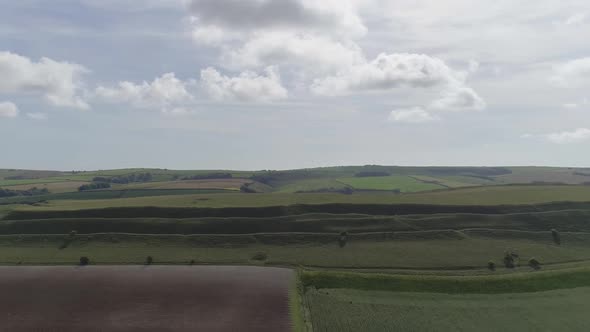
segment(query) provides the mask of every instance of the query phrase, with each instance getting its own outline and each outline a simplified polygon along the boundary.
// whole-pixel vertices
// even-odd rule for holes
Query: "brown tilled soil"
[[[291,270],[275,268],[215,266],[114,266],[54,267],[0,267],[0,331],[58,331],[62,332],[125,331],[288,331],[291,326],[288,305],[288,288],[293,277]]]

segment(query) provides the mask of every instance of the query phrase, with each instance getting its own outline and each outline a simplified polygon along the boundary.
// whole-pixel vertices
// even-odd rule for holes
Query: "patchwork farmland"
[[[458,325],[467,330],[513,330],[530,326],[549,331],[565,325],[569,331],[583,330],[590,322],[586,319],[590,256],[590,189],[587,169],[507,167],[406,167],[362,166],[275,171],[181,170],[137,169],[84,172],[62,172],[19,170],[0,170],[0,286],[4,295],[0,303],[5,315],[0,324],[6,330],[34,331],[43,318],[52,330],[96,330],[100,315],[109,330],[230,330],[240,325],[240,330],[350,331],[413,330],[455,331]],[[69,321],[48,308],[49,301],[19,301],[16,297],[24,292],[31,300],[40,295],[76,309],[80,315]],[[100,314],[93,316],[87,311],[89,297],[94,299]],[[558,311],[564,306],[575,306],[576,310]],[[437,321],[419,319],[427,313]],[[123,287],[132,278],[134,287]],[[169,297],[183,300],[170,304]],[[150,306],[133,306],[142,301]]]

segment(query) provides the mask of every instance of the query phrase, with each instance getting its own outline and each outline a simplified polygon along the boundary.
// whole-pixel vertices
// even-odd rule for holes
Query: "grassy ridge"
[[[590,286],[590,267],[574,269],[494,276],[435,276],[368,274],[345,272],[315,271],[302,271],[300,277],[304,287],[327,288],[341,288],[374,291],[421,292],[459,294],[474,293],[488,294],[534,292],[551,290]]]
[[[68,218],[184,218],[207,217],[273,217],[311,213],[344,214],[361,214],[381,216],[391,215],[433,214],[448,213],[497,214],[538,212],[564,210],[585,210],[590,209],[590,203],[580,202],[560,202],[535,205],[498,205],[494,206],[482,205],[438,205],[416,204],[345,204],[341,203],[331,204],[303,204],[283,206],[237,207],[212,208],[208,207],[157,207],[153,206],[131,207],[116,207],[89,209],[61,210],[47,209],[35,206],[28,209],[17,209],[10,212],[5,218],[18,220],[33,219]]]
[[[356,189],[379,190],[392,190],[397,189],[403,192],[416,192],[440,189],[444,189],[446,187],[433,183],[427,183],[408,176],[382,176],[378,177],[351,177],[338,179],[339,181]]]
[[[567,262],[581,262],[590,260],[590,242],[587,237],[576,240],[577,234],[562,234],[565,245],[555,246],[550,239],[463,237],[448,232],[431,234],[427,237],[406,234],[386,241],[375,241],[361,235],[352,239],[342,248],[338,243],[338,237],[333,234],[281,233],[227,235],[216,234],[174,235],[126,234],[107,233],[97,234],[78,234],[72,239],[68,234],[52,235],[0,235],[0,264],[76,264],[81,256],[88,256],[95,264],[142,264],[149,254],[159,263],[185,264],[194,259],[197,263],[212,264],[260,264],[355,269],[377,269],[420,270],[435,273],[439,271],[477,271],[488,273],[486,265],[490,259],[497,261],[498,269],[495,273],[510,273],[515,271],[501,267],[502,256],[507,249],[516,248],[521,258],[522,266],[513,270],[518,271],[532,271],[525,263],[531,257],[535,257],[543,263],[543,270],[556,268]],[[267,258],[260,260],[253,259],[256,253],[265,253]]]
[[[106,197],[118,199],[102,199],[98,197],[83,200],[83,196],[58,196],[31,198],[31,202],[42,200],[50,200],[40,206],[30,207],[24,206],[19,209],[54,210],[65,210],[98,209],[108,207],[143,207],[147,206],[168,207],[208,207],[212,208],[233,207],[256,207],[279,206],[303,204],[369,204],[374,205],[397,204],[465,205],[476,205],[539,204],[551,202],[590,202],[590,186],[556,186],[534,185],[516,186],[501,186],[473,187],[432,192],[406,194],[380,193],[356,193],[349,195],[330,193],[305,193],[300,194],[284,193],[244,194],[240,193],[202,194],[187,195],[191,192],[173,191],[165,191],[166,196],[151,196],[159,192],[139,191],[136,198]],[[14,199],[0,199],[0,204],[17,203],[28,199],[22,198]],[[106,190],[102,195],[114,195]],[[129,190],[126,194],[137,192]]]
[[[397,237],[391,232],[414,232],[418,234],[425,231],[460,231],[474,233],[479,230],[480,237],[486,234],[500,236],[500,231],[514,231],[543,232],[543,236],[549,238],[551,229],[557,229],[563,232],[590,232],[590,210],[563,210],[561,211],[488,215],[482,214],[452,214],[377,216],[357,214],[338,214],[314,213],[265,217],[225,217],[177,218],[137,217],[130,218],[110,217],[85,217],[79,213],[59,217],[48,214],[39,216],[46,219],[20,219],[30,214],[13,213],[5,220],[0,221],[0,234],[65,234],[75,230],[80,233],[116,232],[123,233],[154,234],[239,234],[262,233],[328,233],[334,235],[346,231],[351,237],[358,233],[376,233],[372,239],[386,241]],[[507,233],[502,236],[517,236]]]

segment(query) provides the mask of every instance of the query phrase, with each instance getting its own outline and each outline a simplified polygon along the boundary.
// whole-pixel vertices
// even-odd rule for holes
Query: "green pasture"
[[[423,182],[408,176],[386,176],[382,177],[350,177],[337,179],[342,183],[359,190],[399,190],[402,192],[414,192],[440,189],[444,189],[444,187],[437,184]]]
[[[590,325],[590,319],[587,314],[590,309],[590,287],[563,289],[535,293],[501,294],[486,295],[478,294],[460,294],[420,293],[374,291],[364,291],[349,289],[310,289],[305,294],[306,304],[309,308],[314,331],[540,331],[586,331]]]

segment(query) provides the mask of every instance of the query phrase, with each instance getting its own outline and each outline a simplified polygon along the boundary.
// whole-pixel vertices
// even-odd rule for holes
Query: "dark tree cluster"
[[[233,178],[233,175],[230,173],[211,173],[207,174],[201,174],[189,176],[182,177],[181,179],[184,180],[195,180],[216,179],[226,179]]]
[[[377,177],[388,176],[392,175],[388,172],[378,171],[362,171],[355,174],[355,177]]]
[[[5,197],[27,196],[34,196],[48,194],[49,192],[47,188],[44,188],[40,189],[36,187],[26,190],[16,190],[4,189],[0,188],[0,198]]]
[[[99,189],[106,189],[111,187],[111,184],[106,182],[93,182],[93,183],[80,186],[78,189],[78,191],[98,190]]]
[[[529,261],[529,266],[536,270],[539,270],[541,267],[541,263],[535,258],[531,258]]]
[[[147,182],[152,181],[153,177],[151,173],[136,173],[138,174],[133,173],[133,174],[111,177],[94,177],[92,181],[95,182],[107,183],[124,184],[132,183],[137,182]]]
[[[240,186],[240,192],[245,193],[257,193],[257,191],[253,188],[251,187],[249,183],[247,183]]]
[[[302,169],[302,170],[277,171],[267,170],[258,172],[250,177],[252,180],[263,183],[271,186],[273,182],[286,181],[302,179],[309,179],[314,174],[309,170]]]
[[[331,187],[329,188],[322,188],[311,190],[301,190],[294,192],[297,193],[339,193],[349,195],[353,194],[354,190],[350,187],[338,188]]]
[[[20,180],[29,179],[26,176],[22,175],[18,175],[14,176],[9,176],[3,178],[6,180]]]
[[[513,268],[517,266],[518,262],[519,256],[517,253],[513,252],[506,252],[504,257],[503,260],[504,264],[506,268]]]

